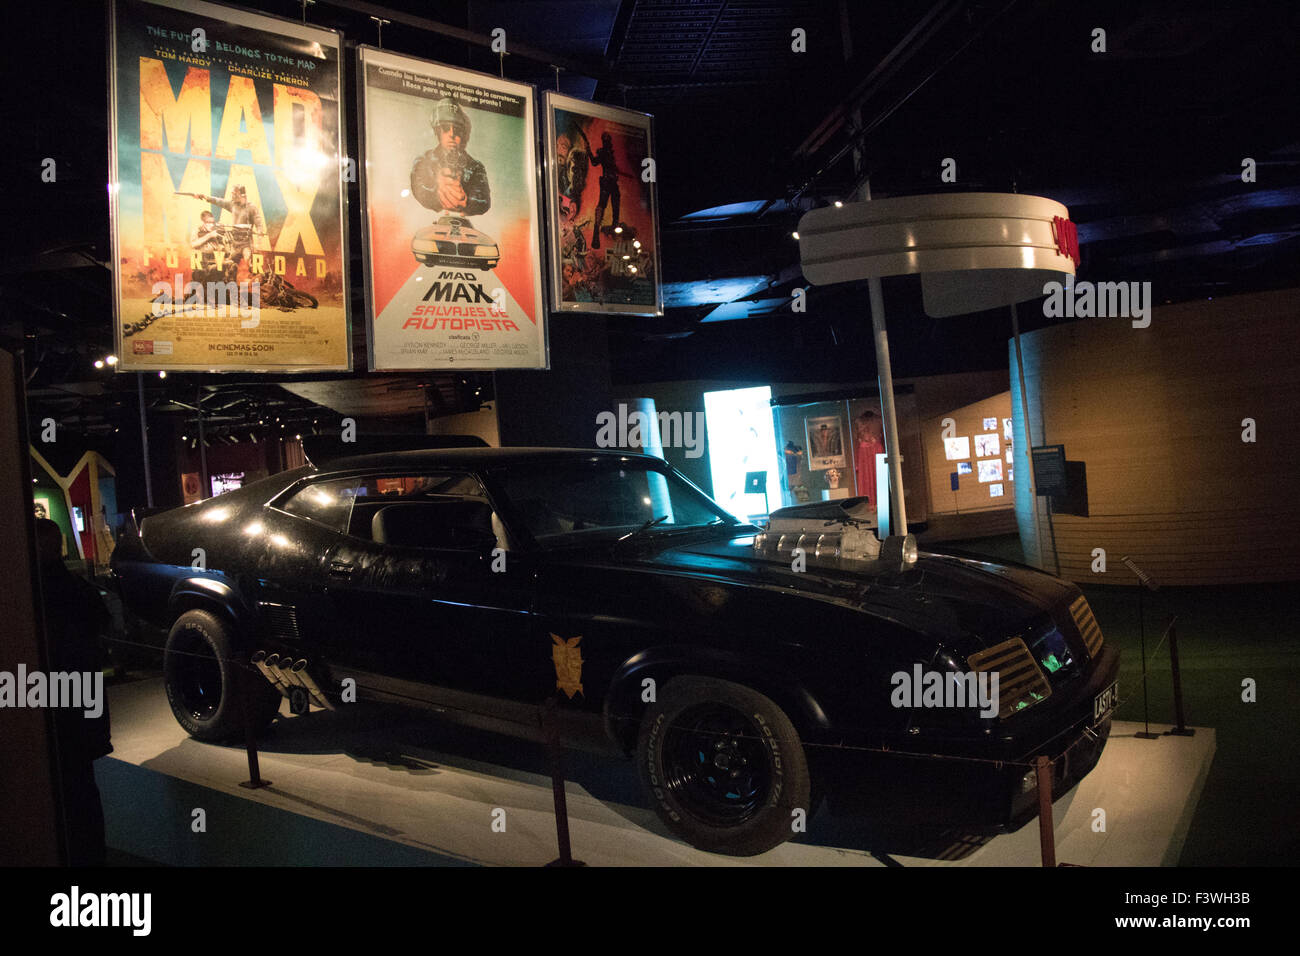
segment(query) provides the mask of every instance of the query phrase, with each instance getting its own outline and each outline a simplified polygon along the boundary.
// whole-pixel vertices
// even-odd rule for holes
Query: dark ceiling
[[[853,286],[811,290],[806,313],[789,311],[790,291],[803,283],[791,231],[802,210],[851,195],[868,175],[873,196],[964,190],[1022,191],[1065,201],[1079,227],[1083,278],[1150,281],[1157,302],[1300,284],[1300,3],[1288,2],[1145,2],[1130,0],[943,0],[900,4],[849,0],[606,0],[319,3],[309,7],[310,21],[342,29],[350,42],[375,42],[374,14],[385,16],[384,47],[505,75],[655,114],[668,314],[662,319],[610,319],[610,347],[615,383],[703,377],[787,381],[857,380],[874,376],[865,294]],[[12,127],[2,164],[7,228],[0,236],[0,336],[25,339],[33,396],[55,395],[76,412],[125,386],[91,365],[111,348],[108,258],[106,72],[101,3],[47,0],[5,9],[20,47],[5,62],[5,114]],[[925,317],[914,277],[885,281],[896,375],[917,375],[1005,366],[1009,320],[1004,312],[938,320]],[[414,376],[450,409],[477,384]],[[504,26],[512,53],[503,63],[472,39]],[[185,376],[186,384],[149,383],[161,402],[199,381],[244,387],[230,378]],[[283,16],[300,16],[301,0],[250,0],[242,5]],[[44,157],[58,158],[58,185],[39,181]],[[1027,329],[1046,323],[1032,303],[1020,311]],[[1241,182],[1244,157],[1257,161],[1257,183]],[[957,183],[940,181],[940,164],[956,159]],[[1092,52],[1094,28],[1106,30],[1106,53]],[[806,53],[791,50],[794,29],[806,31]],[[94,29],[89,41],[69,33],[73,24]],[[359,230],[354,229],[353,268],[360,268]],[[423,17],[452,29],[431,34]]]

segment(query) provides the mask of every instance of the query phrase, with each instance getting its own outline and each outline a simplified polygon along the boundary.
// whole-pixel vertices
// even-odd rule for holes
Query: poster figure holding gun
[[[246,189],[243,185],[234,185],[229,200],[209,195],[180,192],[174,193],[199,199],[222,208],[232,214],[232,224],[235,228],[236,244],[231,265],[237,278],[239,262],[244,262],[250,281],[254,279],[251,260],[253,236],[267,236],[264,220],[260,208],[248,200]]]
[[[604,220],[604,214],[607,204],[611,209],[611,226],[618,228],[621,224],[620,217],[621,195],[618,179],[620,175],[632,177],[631,173],[619,169],[614,152],[612,136],[609,132],[602,132],[602,147],[593,153],[585,132],[579,127],[591,164],[600,166],[599,191],[591,249],[600,249],[600,234]]]
[[[485,166],[466,152],[472,124],[469,116],[454,99],[446,98],[437,102],[430,120],[438,139],[438,146],[417,158],[411,173],[411,193],[421,205],[429,209],[466,216],[475,216],[486,212],[491,204],[489,183]]]

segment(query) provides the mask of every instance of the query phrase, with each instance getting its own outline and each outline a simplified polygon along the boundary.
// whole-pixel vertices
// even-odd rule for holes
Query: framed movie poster
[[[110,9],[110,202],[117,370],[270,371],[351,369],[343,176],[339,152],[344,133],[340,103],[341,35],[333,31],[196,0],[115,0]]]
[[[546,174],[552,302],[554,310],[652,316],[663,315],[656,188],[653,172],[652,116],[549,92],[546,96]]]
[[[847,461],[844,446],[841,419],[835,415],[834,416],[810,417],[805,420],[806,438],[809,451],[808,460],[810,470],[845,469]]]
[[[545,303],[542,284],[534,87],[363,46],[359,48],[363,212],[370,369],[374,370],[548,368]]]

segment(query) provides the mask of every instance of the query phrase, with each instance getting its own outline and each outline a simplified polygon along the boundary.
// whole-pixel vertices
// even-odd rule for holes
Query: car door
[[[294,653],[313,658],[322,656],[346,662],[347,643],[341,640],[327,593],[326,557],[336,545],[347,526],[357,477],[344,477],[301,482],[286,491],[236,532],[246,546],[250,579],[254,581],[263,634],[269,640],[268,649],[294,648]]]
[[[478,479],[463,471],[377,472],[359,477],[348,527],[324,560],[327,589],[348,658],[370,690],[399,698],[436,699],[435,688],[478,694],[500,694],[508,682],[510,662],[502,650],[527,635],[533,599],[531,581],[523,575],[503,572],[510,544]]]

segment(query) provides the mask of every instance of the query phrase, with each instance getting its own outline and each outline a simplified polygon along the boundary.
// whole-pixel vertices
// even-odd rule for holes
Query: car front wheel
[[[657,813],[670,830],[698,849],[738,856],[756,855],[778,846],[792,835],[799,810],[806,820],[810,809],[810,782],[804,750],[796,729],[782,709],[767,697],[747,687],[713,678],[679,677],[668,682],[643,717],[638,745],[638,764]]]

